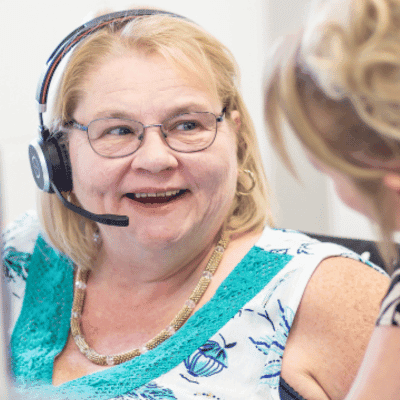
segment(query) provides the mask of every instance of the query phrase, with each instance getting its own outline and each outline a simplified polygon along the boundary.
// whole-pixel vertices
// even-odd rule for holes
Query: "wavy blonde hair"
[[[52,132],[65,129],[64,140],[68,143],[68,133],[64,126],[70,119],[81,98],[87,75],[109,59],[129,51],[160,55],[177,67],[199,78],[211,94],[216,94],[226,109],[227,120],[233,125],[230,115],[233,110],[240,111],[241,125],[237,134],[237,156],[239,169],[252,171],[256,180],[256,185],[249,195],[236,195],[225,224],[232,233],[239,233],[263,227],[266,223],[272,225],[265,176],[258,148],[254,127],[239,90],[239,73],[237,65],[231,53],[215,38],[196,25],[183,19],[160,15],[139,17],[123,26],[112,24],[104,28],[82,41],[73,52],[65,68],[56,94],[52,120]],[[52,242],[76,263],[85,268],[90,268],[98,250],[93,240],[93,235],[98,229],[95,223],[76,214],[64,207],[54,194],[41,193],[40,210],[41,218],[46,231]],[[243,192],[249,183],[245,173],[238,174],[237,191]],[[80,205],[78,200],[73,192],[65,193],[73,203]]]
[[[389,206],[388,190],[383,183],[383,178],[393,160],[400,160],[400,0],[318,0],[311,9],[309,22],[297,35],[287,38],[277,49],[265,90],[265,117],[273,143],[289,167],[294,172],[285,148],[283,136],[284,123],[287,122],[308,150],[325,164],[338,170],[349,177],[373,209],[375,219],[379,226],[382,241],[379,245],[388,269],[398,257],[392,241],[395,228],[395,210]],[[316,127],[315,117],[309,110],[314,103],[323,108],[331,122],[323,132]]]

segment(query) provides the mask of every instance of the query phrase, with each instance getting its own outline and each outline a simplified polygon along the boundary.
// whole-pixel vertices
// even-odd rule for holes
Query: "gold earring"
[[[256,179],[254,174],[252,171],[245,169],[246,170],[241,170],[241,172],[245,173],[249,176],[251,180],[251,184],[250,188],[249,188],[244,191],[242,191],[236,190],[237,195],[245,196],[250,194],[252,192],[256,185]],[[244,187],[242,184],[240,185]]]

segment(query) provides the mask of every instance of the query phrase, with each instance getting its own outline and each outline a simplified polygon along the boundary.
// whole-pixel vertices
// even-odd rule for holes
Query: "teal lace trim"
[[[70,262],[65,259],[61,260],[49,258],[44,266],[42,258],[33,257],[32,262],[37,262],[48,272],[49,266],[55,263],[54,273],[44,279],[43,272],[32,278],[29,273],[26,299],[24,303],[23,312],[13,335],[14,369],[21,389],[31,386],[30,399],[35,399],[35,392],[38,397],[78,399],[107,399],[127,393],[161,376],[177,366],[215,334],[248,302],[260,292],[281,269],[291,260],[293,256],[269,253],[258,247],[253,247],[221,285],[212,299],[196,312],[176,334],[153,350],[132,360],[114,367],[69,382],[55,388],[51,386],[52,371],[54,358],[64,346],[68,335],[70,310],[72,302],[72,275]],[[39,282],[38,277],[45,296],[36,294]],[[36,390],[32,392],[32,386],[42,385]],[[64,290],[60,291],[60,283]]]
[[[59,354],[65,345],[68,336],[70,315],[72,306],[73,286],[73,265],[68,259],[57,254],[39,235],[29,266],[29,271],[22,308],[11,338],[12,366],[14,375],[19,383],[38,381],[51,384],[54,357]]]

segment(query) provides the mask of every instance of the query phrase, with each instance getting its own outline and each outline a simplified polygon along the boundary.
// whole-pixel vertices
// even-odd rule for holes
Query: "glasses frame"
[[[226,114],[226,107],[224,107],[221,112],[218,116],[211,112],[194,112],[178,114],[165,120],[160,124],[153,124],[145,125],[139,121],[127,118],[101,118],[91,121],[88,125],[84,125],[79,123],[73,119],[66,123],[66,126],[70,126],[79,130],[86,132],[89,143],[93,151],[101,157],[114,159],[115,158],[122,158],[127,157],[135,153],[142,145],[146,128],[153,127],[159,127],[162,134],[162,137],[166,145],[171,149],[177,152],[184,153],[192,153],[199,152],[205,150],[211,146],[214,142],[218,131],[218,123],[222,122]],[[115,156],[111,155],[107,156],[99,153],[95,150],[89,137],[89,128],[92,123],[99,120],[103,120],[106,119],[116,119],[129,121],[133,121],[139,124],[143,127],[143,131],[139,137],[140,143],[138,147],[133,151],[125,155],[119,155]],[[187,151],[177,150],[170,146],[166,139],[167,135],[163,130],[164,123],[170,119],[186,115],[188,114],[209,114],[214,116],[216,120],[215,132],[212,141],[205,147],[201,149],[197,150]]]

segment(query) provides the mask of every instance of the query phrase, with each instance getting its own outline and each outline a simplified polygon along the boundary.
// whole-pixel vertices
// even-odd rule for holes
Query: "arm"
[[[377,321],[377,326],[374,331],[361,367],[351,390],[345,400],[371,399],[378,400],[392,400],[400,398],[400,329],[398,326],[400,318],[400,270],[397,270],[393,276],[389,290],[382,303],[381,308],[381,313]]]
[[[367,399],[380,400],[398,400],[400,396],[400,328],[393,326],[380,326],[375,328],[364,359],[355,381],[349,393],[345,399],[348,400],[363,400]]]
[[[307,400],[344,399],[356,375],[371,335],[381,302],[389,283],[388,278],[359,262],[346,258],[337,257],[324,260],[315,271],[308,284],[294,321],[283,357],[282,376],[293,388]]]

